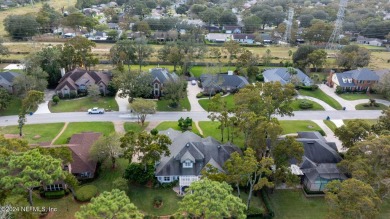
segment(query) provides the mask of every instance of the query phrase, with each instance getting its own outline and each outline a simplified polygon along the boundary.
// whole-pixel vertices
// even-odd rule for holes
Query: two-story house
[[[373,87],[379,80],[379,76],[373,71],[369,69],[365,68],[361,68],[349,71],[348,71],[341,73],[337,73],[331,72],[329,76],[327,81],[328,85],[332,87],[336,85],[341,87],[343,91],[369,91],[369,89]]]
[[[211,137],[203,138],[191,132],[187,131],[183,133],[180,131],[174,130],[170,128],[170,129],[164,131],[160,131],[159,134],[163,134],[168,136],[171,139],[172,143],[169,147],[170,152],[170,156],[163,157],[157,164],[156,167],[155,176],[160,183],[169,183],[178,180],[181,194],[191,183],[200,179],[201,171],[209,164],[223,173],[223,166],[226,160],[228,160],[233,152],[241,153],[241,150],[236,146],[229,143],[223,144]]]
[[[154,68],[149,70],[150,74],[151,74],[153,79],[152,83],[153,89],[153,96],[157,98],[162,96],[163,94],[163,88],[165,83],[170,82],[175,82],[179,80],[179,78],[175,72],[171,73],[169,73],[167,69],[163,68]]]

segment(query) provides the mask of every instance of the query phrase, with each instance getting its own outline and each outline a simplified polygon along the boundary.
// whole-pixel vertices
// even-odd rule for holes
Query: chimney
[[[61,75],[62,78],[65,74],[65,69],[63,68],[60,69]]]

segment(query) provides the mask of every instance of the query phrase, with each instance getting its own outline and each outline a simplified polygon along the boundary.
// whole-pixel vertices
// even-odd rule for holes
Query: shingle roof
[[[360,68],[362,69],[358,69],[345,72],[342,74],[348,73],[352,73],[352,78],[356,80],[371,80],[369,81],[377,80],[375,81],[379,80],[379,76],[373,71],[369,69],[365,68]]]
[[[229,75],[226,73],[221,73],[216,75],[206,74],[201,75],[200,79],[204,88],[209,88],[212,86],[221,88],[223,87],[240,88],[244,87],[249,83],[245,77],[236,75]]]
[[[14,78],[19,76],[21,74],[14,72],[0,72],[0,77],[4,78],[7,81],[11,83],[13,82]]]
[[[266,81],[278,81],[283,85],[291,82],[291,76],[289,72],[288,73],[288,68],[273,68],[275,69],[270,69],[263,72],[263,75]],[[295,69],[295,71],[298,73],[296,74],[299,80],[306,85],[310,85],[313,84],[312,80],[304,73],[300,70],[299,69]]]
[[[153,77],[153,79],[157,79],[162,83],[164,83],[168,81],[176,81],[178,80],[178,76],[173,72],[174,73],[169,73],[167,69],[163,68],[154,68],[150,70],[150,72]]]
[[[106,85],[108,84],[111,79],[111,77],[110,73],[106,72],[89,71],[82,69],[77,68],[72,71],[68,72],[60,79],[59,84],[56,88],[55,90],[57,91],[62,89],[66,84],[71,89],[76,90],[78,86],[74,83],[86,74],[87,74],[93,79],[95,84],[102,83]]]
[[[246,34],[243,33],[239,34],[233,34],[233,39],[249,39],[254,40],[256,38],[254,34]]]

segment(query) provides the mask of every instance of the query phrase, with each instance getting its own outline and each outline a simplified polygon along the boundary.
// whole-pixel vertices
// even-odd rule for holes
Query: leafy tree
[[[107,35],[109,38],[109,39],[113,40],[117,40],[117,39],[119,35],[118,31],[116,30],[110,30],[107,34]]]
[[[116,167],[116,160],[122,153],[123,155],[123,150],[120,146],[120,141],[119,143],[120,136],[116,133],[112,133],[111,135],[105,136],[100,137],[93,145],[90,152],[92,157],[96,160],[101,161],[105,160],[106,158],[111,159],[112,167],[114,170]]]
[[[368,66],[368,65],[370,61],[370,53],[368,49],[361,47],[357,45],[349,45],[342,48],[339,55],[338,56],[336,61],[339,66],[342,67],[349,69],[355,69],[355,68]]]
[[[189,9],[187,5],[183,4],[180,4],[175,10],[177,14],[186,14],[188,10]]]
[[[184,98],[186,95],[186,81],[180,80],[176,80],[178,81],[169,81],[165,83],[163,88],[164,98],[170,101],[170,106],[174,108],[177,108],[179,105],[180,100]]]
[[[144,63],[145,59],[149,58],[150,56],[154,51],[154,50],[151,46],[147,44],[147,41],[145,37],[141,37],[143,38],[139,38],[135,39],[135,49],[136,59],[139,66],[139,70],[141,73],[141,67]]]
[[[3,171],[0,172],[0,184],[2,189],[6,190],[10,190],[18,194],[23,194],[26,192],[30,193],[30,203],[32,206],[32,202],[31,193],[33,188],[39,186],[43,184],[51,184],[55,181],[63,179],[65,175],[62,169],[61,160],[53,158],[50,156],[41,154],[38,149],[33,149],[25,152],[19,153],[12,153],[7,159],[3,159],[0,161]]]
[[[8,48],[4,45],[3,46],[4,41],[3,38],[0,37],[0,56],[6,56],[10,53],[9,52]],[[1,62],[1,58],[0,60]]]
[[[247,68],[247,72],[249,77],[253,77],[256,75],[256,71],[254,72],[249,71],[256,66],[258,64],[259,56],[254,54],[250,51],[246,49],[240,54],[240,55],[237,60],[238,64],[238,66],[242,66],[246,68]]]
[[[273,147],[272,148],[272,155],[274,159],[276,167],[278,168],[284,166],[289,166],[289,160],[293,158],[299,163],[302,161],[302,156],[304,155],[304,151],[303,144],[295,140],[296,139],[290,136],[287,136],[286,138],[280,141]]]
[[[65,42],[65,47],[69,46],[73,48],[74,53],[71,53],[72,57],[71,58],[74,64],[78,64],[80,66],[84,66],[86,70],[91,57],[93,57],[92,50],[93,47],[96,47],[96,43],[91,41],[84,37],[78,36],[77,36]]]
[[[50,5],[46,3],[45,2],[42,6],[42,7],[38,13],[37,14],[36,20],[40,25],[41,30],[46,33],[47,32],[49,32],[55,28],[59,26],[60,22],[61,14],[58,12],[52,7],[50,7]]]
[[[300,22],[300,26],[304,28],[306,28],[310,27],[311,23],[311,22],[314,18],[314,16],[310,14],[303,14],[305,15],[301,15],[298,19]]]
[[[130,107],[137,116],[138,117],[138,121],[140,121],[143,127],[145,121],[148,114],[154,114],[156,111],[157,105],[155,101],[142,99],[135,99],[130,105]]]
[[[44,93],[39,91],[31,90],[30,90],[22,101],[22,106],[20,110],[18,122],[19,130],[19,135],[22,136],[22,130],[24,125],[26,121],[25,115],[29,112],[31,108],[37,107],[38,104],[43,101],[44,97]]]
[[[219,20],[221,15],[215,8],[207,8],[207,9],[199,13],[199,17],[203,22],[211,24],[212,23],[218,23]]]
[[[115,45],[110,49],[110,55],[111,59],[117,66],[125,64],[127,65],[129,73],[130,73],[130,64],[134,63],[136,59],[134,41],[128,40],[119,40],[121,41],[117,41]]]
[[[137,134],[131,131],[126,133],[123,137],[120,138],[120,147],[125,150],[125,157],[131,161],[135,154],[137,158],[143,165],[144,163],[145,169],[149,165],[153,165],[160,160],[162,156],[169,156],[170,154],[169,145],[173,142],[165,135],[153,135],[144,131]]]
[[[89,204],[81,206],[80,210],[75,214],[77,219],[86,219],[109,218],[127,218],[142,219],[143,215],[137,208],[130,200],[124,191],[117,189],[113,189],[111,192],[105,191],[97,197],[93,198]]]
[[[365,121],[357,119],[354,120],[350,121],[349,121],[344,125],[340,127],[335,129],[335,136],[339,138],[340,142],[341,141],[344,148],[351,148],[357,142],[361,141],[365,139],[369,136],[370,128],[370,127]]]
[[[134,26],[135,30],[143,33],[146,35],[150,35],[151,31],[151,29],[149,25],[146,21],[139,21],[137,22],[136,22]]]
[[[267,49],[266,52],[262,57],[263,62],[265,66],[269,66],[269,65],[271,62],[272,57],[271,52],[271,50],[269,49]]]
[[[325,50],[319,49],[310,53],[307,58],[308,58],[308,63],[312,64],[315,69],[316,73],[318,67],[322,67],[326,62],[327,56],[327,52]]]
[[[316,50],[317,50],[317,48],[313,46],[309,45],[303,45],[305,46],[300,46],[297,51],[293,53],[293,57],[292,57],[294,64],[301,68],[304,68],[310,64],[309,60],[308,59],[309,54],[310,54]]]
[[[7,31],[12,38],[17,39],[25,39],[31,37],[35,35],[39,32],[39,24],[36,20],[34,16],[31,14],[27,14],[23,15],[9,15],[5,18],[3,22],[5,30]]]
[[[333,181],[327,184],[325,192],[325,199],[328,204],[329,212],[329,218],[370,218],[375,218],[379,213],[380,200],[370,185],[366,184],[363,182],[353,178],[346,180],[342,182],[338,181]]]
[[[379,118],[377,124],[373,125],[373,131],[377,133],[378,134],[383,134],[390,131],[390,109],[389,107],[385,109],[384,109],[381,114],[382,114]]]
[[[389,99],[390,97],[390,73],[388,73],[382,76],[380,80],[379,80],[377,84],[374,85],[374,89],[380,93],[381,94],[387,99]]]
[[[345,159],[344,159],[338,164],[341,168],[351,174],[353,178],[355,178],[364,182],[370,184],[376,193],[382,200],[388,198],[390,194],[390,185],[389,181],[390,177],[390,171],[389,167],[390,157],[390,136],[380,136],[380,137],[365,141],[356,143],[353,147],[349,148],[345,155]]]
[[[235,58],[236,58],[237,54],[241,52],[242,50],[242,49],[238,42],[231,40],[227,41],[223,44],[223,49],[229,54],[229,58],[230,62]]]
[[[146,165],[146,166],[140,163],[130,163],[126,169],[124,174],[123,177],[131,182],[133,182],[137,183],[141,185],[145,185],[149,182],[154,180],[155,178],[155,169],[154,164],[152,165]]]
[[[265,25],[272,26],[276,26],[281,23],[282,23],[285,17],[285,13],[283,11],[279,11],[275,8],[268,5],[261,5],[261,7],[251,9],[252,13],[259,17],[261,19],[262,23],[262,29],[266,28],[265,27]]]
[[[179,203],[179,209],[178,214],[186,213],[186,214],[201,218],[246,218],[245,211],[245,206],[240,199],[232,194],[232,188],[225,182],[221,183],[214,181],[212,181],[206,178],[199,181],[191,183],[191,184],[187,190],[188,192],[184,197]]]
[[[182,62],[183,58],[183,56],[182,51],[177,42],[168,42],[159,50],[158,51],[158,58],[165,62],[168,62],[172,64],[174,68],[173,71],[176,72],[176,67]]]
[[[189,32],[189,38],[181,37],[182,39],[178,41],[177,42],[180,49],[180,54],[182,55],[182,59],[180,63],[180,68],[181,66],[182,73],[187,74],[190,68],[191,62],[193,62],[195,58],[201,58],[205,53],[207,50],[203,42],[200,42],[200,34],[197,29],[193,29],[193,30]]]
[[[217,120],[220,124],[218,128],[221,130],[221,140],[223,143],[224,139],[224,132],[225,128],[227,128],[229,124],[229,111],[227,107],[227,101],[222,98],[220,94],[216,94],[211,100],[209,106],[209,111],[211,112],[208,117],[211,121],[213,121]]]
[[[119,94],[120,97],[125,98],[127,97],[130,103],[133,102],[134,98],[142,97],[146,98],[151,96],[153,89],[151,83],[153,79],[151,75],[151,74],[140,73],[137,71],[132,71],[128,73],[126,72],[115,72],[114,76],[113,81],[117,88],[121,91]]]
[[[8,91],[3,88],[0,88],[0,110],[3,110],[7,108],[8,107],[11,100],[11,96],[8,92]]]
[[[320,43],[327,42],[332,33],[334,27],[330,24],[323,21],[317,20],[313,24],[313,20],[311,27],[307,28],[303,35],[304,38],[309,41],[313,43]]]
[[[236,25],[237,23],[237,16],[230,10],[225,10],[225,12],[224,10],[219,18],[219,24],[224,25]]]
[[[91,84],[88,88],[88,96],[89,96],[95,101],[97,101],[101,93],[100,90],[99,86],[95,84]]]
[[[27,73],[19,76],[14,79],[14,88],[17,94],[21,96],[25,96],[28,92],[33,90],[42,91],[46,88],[48,84],[47,80],[48,74],[39,67],[34,67],[30,69],[27,69]]]
[[[69,27],[73,29],[76,34],[77,30],[78,29],[83,26],[84,26],[85,21],[86,17],[83,13],[79,12],[74,12],[76,13],[72,13],[67,16],[63,18],[62,23],[65,26]]]
[[[258,16],[254,15],[251,15],[251,16],[244,18],[243,22],[244,24],[244,28],[245,32],[252,33],[260,29],[262,21],[261,20]]]
[[[59,146],[61,147],[51,147],[53,148],[45,147],[38,147],[39,152],[43,155],[49,155],[54,158],[56,159],[60,159],[61,160],[63,165],[67,165],[67,164],[72,162],[73,161],[71,149],[70,151],[69,147],[63,146]]]
[[[178,126],[182,129],[180,130],[185,131],[189,129],[192,125],[192,119],[188,117],[185,118],[187,119],[183,119],[182,116],[178,121]]]

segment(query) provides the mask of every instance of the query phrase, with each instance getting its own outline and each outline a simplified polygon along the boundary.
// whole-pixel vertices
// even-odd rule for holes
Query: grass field
[[[314,131],[321,130],[321,129],[318,125],[311,121],[307,120],[280,120],[279,122],[283,129],[283,134],[297,133],[299,131]]]
[[[175,130],[181,131],[180,127],[178,126],[178,122],[174,121],[165,121],[160,123],[159,123],[156,128],[159,131],[163,131],[168,129],[171,128]],[[192,126],[192,132],[199,135],[199,131],[193,121]]]
[[[189,102],[187,95],[186,97],[181,100],[180,101],[179,105],[177,108],[173,108],[169,106],[170,101],[162,99],[157,101],[157,111],[189,111],[191,110],[191,106]]]
[[[61,130],[64,125],[64,123],[50,123],[46,124],[28,124],[24,125],[23,130],[23,139],[25,139],[31,144],[36,144],[42,142],[51,142],[57,135]],[[0,127],[0,133],[3,134],[19,134],[19,130],[18,126],[8,126],[4,127]]]
[[[68,100],[60,100],[57,105],[54,105],[51,101],[49,105],[49,110],[54,113],[65,112],[86,112],[90,108],[96,107],[118,111],[119,109],[117,102],[116,102],[114,97],[101,97],[96,101],[89,97],[85,97],[81,98]]]
[[[146,121],[143,127],[142,125],[135,122],[125,122],[124,124],[124,128],[126,132],[130,131],[134,131],[136,133],[143,131],[148,125],[148,121],[147,123]]]
[[[342,94],[338,94],[340,97],[346,100],[354,100],[367,99],[367,101],[368,103],[368,99],[372,98],[377,99],[384,99],[382,95],[376,94],[368,94],[370,95],[359,93],[344,93]]]
[[[342,108],[341,104],[336,101],[336,100],[331,97],[327,95],[322,91],[319,89],[318,89],[314,91],[309,91],[301,89],[300,91],[299,89],[299,93],[304,96],[310,96],[321,100],[325,102],[331,106],[332,107],[338,110],[341,110]]]
[[[79,211],[80,207],[85,204],[88,204],[86,203],[82,203],[75,200],[71,194],[67,195],[67,196],[60,199],[45,199],[41,198],[37,192],[33,192],[33,206],[38,207],[44,207],[48,210],[48,207],[55,208],[58,210],[56,211],[51,213],[45,218],[56,219],[72,219],[76,218],[74,216],[75,212]]]
[[[328,120],[323,120],[324,123],[334,132],[337,127],[332,121]]]
[[[71,122],[73,123],[69,123],[66,129],[62,134],[55,142],[56,145],[65,144],[67,143],[67,139],[71,137],[74,134],[84,132],[100,132],[106,135],[110,134],[110,133],[114,132],[114,126],[112,122]]]
[[[21,99],[16,97],[13,97],[11,100],[11,101],[8,106],[5,110],[1,110],[0,112],[0,116],[17,115],[18,115],[21,108]]]
[[[364,105],[366,104],[359,104],[355,106],[355,109],[358,110],[383,110],[389,108],[385,105],[380,103],[376,103],[378,104],[378,107],[374,106],[365,107]]]

